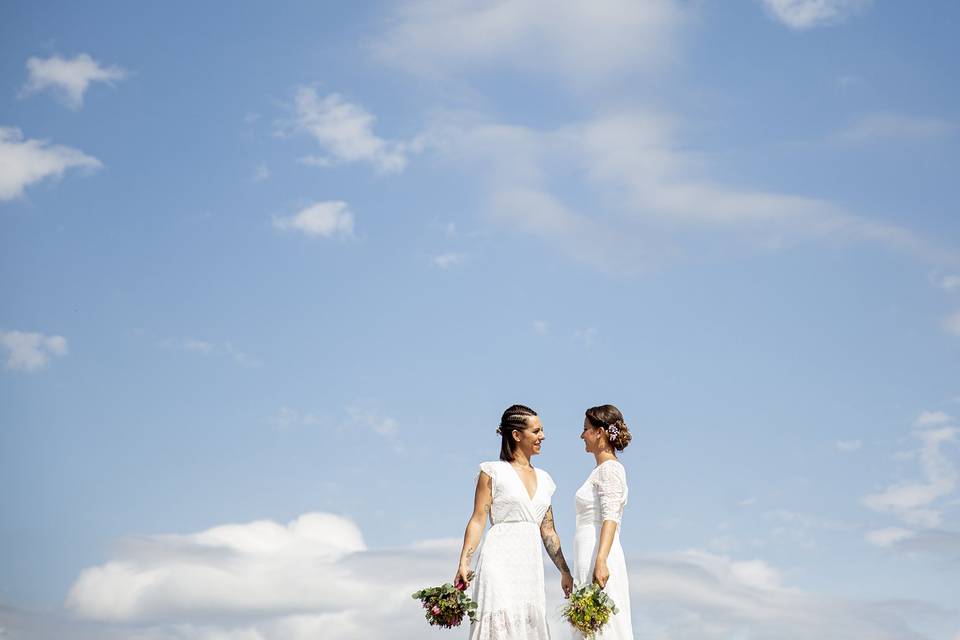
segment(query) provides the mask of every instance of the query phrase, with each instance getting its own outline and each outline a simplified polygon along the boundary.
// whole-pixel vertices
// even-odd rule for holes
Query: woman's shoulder
[[[535,467],[536,472],[542,477],[544,477],[552,481],[552,476],[546,470],[541,467]]]
[[[542,483],[551,495],[556,489],[556,485],[550,474],[544,469],[536,466],[536,471],[538,475],[538,482]]]
[[[492,478],[496,476],[498,469],[501,469],[504,462],[500,460],[492,460],[479,463],[479,470],[485,473]]]
[[[592,470],[591,474],[603,478],[612,476],[623,477],[625,478],[626,474],[626,470],[623,464],[618,459],[611,459],[603,462],[598,465]]]

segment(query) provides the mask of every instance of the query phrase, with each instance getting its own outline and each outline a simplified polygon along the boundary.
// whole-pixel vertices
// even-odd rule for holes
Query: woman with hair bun
[[[626,470],[617,458],[616,452],[625,450],[632,437],[620,411],[614,405],[602,405],[586,410],[581,436],[587,452],[594,456],[596,465],[575,495],[576,517],[574,574],[577,585],[596,583],[611,597],[619,610],[596,636],[600,640],[630,640],[634,638],[631,620],[629,588],[627,569],[620,541],[620,521],[627,498]],[[575,632],[575,639],[583,636]]]
[[[531,464],[532,456],[539,454],[545,436],[541,422],[535,411],[523,405],[513,405],[504,412],[497,432],[501,437],[500,461],[481,462],[473,513],[467,524],[459,563],[454,583],[460,585],[472,582],[470,595],[477,603],[477,622],[471,624],[470,640],[548,640],[541,542],[561,574],[561,586],[566,596],[572,591],[573,580],[561,550],[559,537],[555,531],[551,501],[555,486],[549,474]],[[477,559],[475,581],[470,569],[471,559],[478,546],[488,518],[492,524]]]

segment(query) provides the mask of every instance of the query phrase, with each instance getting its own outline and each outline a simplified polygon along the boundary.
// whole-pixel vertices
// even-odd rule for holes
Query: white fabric
[[[595,467],[575,495],[576,521],[573,576],[576,588],[592,583],[602,521],[612,520],[618,525],[607,560],[610,575],[604,590],[613,600],[619,610],[597,636],[598,640],[633,640],[628,579],[624,555],[620,540],[620,522],[628,493],[625,469],[619,461],[609,460]],[[575,630],[572,637],[578,640],[584,637]]]
[[[491,513],[492,526],[486,533],[478,555],[471,595],[478,605],[477,614],[478,621],[470,626],[470,640],[546,640],[550,638],[546,617],[544,575],[539,526],[548,508],[555,486],[549,474],[536,468],[537,486],[532,500],[518,473],[507,461],[482,462],[480,469],[492,478],[493,498]]]

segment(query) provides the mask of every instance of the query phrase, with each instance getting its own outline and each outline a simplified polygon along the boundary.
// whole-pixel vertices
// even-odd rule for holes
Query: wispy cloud
[[[872,530],[866,533],[865,538],[869,543],[879,547],[887,547],[917,535],[915,531],[898,527],[890,527],[888,528]]]
[[[303,412],[286,406],[282,406],[275,415],[268,418],[267,423],[276,430],[283,431],[287,431],[299,427],[320,425],[327,421],[321,416],[315,413]]]
[[[672,0],[595,0],[591,2],[550,3],[539,0],[517,0],[510,2],[479,3],[466,1],[411,0],[397,4],[384,32],[380,34],[373,45],[373,51],[385,62],[419,74],[453,76],[467,70],[482,69],[494,64],[507,63],[514,69],[553,73],[580,83],[593,83],[635,69],[659,69],[671,60],[678,39],[678,30],[686,20],[686,7]]]
[[[271,176],[271,172],[269,168],[266,164],[260,164],[255,167],[253,177],[253,182],[262,182],[268,180]]]
[[[573,336],[575,340],[581,343],[585,346],[589,347],[593,345],[598,334],[598,329],[591,327],[579,329],[574,332]]]
[[[888,140],[911,141],[937,140],[953,135],[958,128],[955,122],[936,117],[916,116],[888,113],[877,113],[863,116],[846,129],[836,134],[835,138],[839,141],[850,143],[865,143]]]
[[[277,123],[281,131],[290,129],[310,135],[321,147],[326,155],[314,155],[301,159],[307,164],[318,166],[331,166],[335,164],[361,162],[370,164],[383,173],[397,173],[403,171],[407,163],[407,154],[417,145],[388,141],[374,134],[375,117],[361,106],[347,101],[337,92],[320,97],[314,88],[302,87],[295,92],[294,103],[295,115],[293,121]]]
[[[921,441],[919,457],[923,480],[904,481],[891,485],[881,492],[868,495],[862,499],[863,504],[874,511],[893,515],[907,525],[923,528],[933,528],[939,526],[942,520],[942,511],[935,506],[938,501],[950,495],[956,490],[958,478],[957,470],[945,450],[956,443],[960,429],[947,420],[946,414],[923,412],[916,421],[913,435]]]
[[[199,354],[203,356],[224,358],[244,367],[258,367],[263,364],[260,360],[238,349],[228,342],[222,343],[217,343],[191,338],[167,338],[157,343],[162,348]]]
[[[54,90],[64,103],[71,109],[78,109],[82,107],[85,92],[92,83],[104,83],[111,86],[127,77],[128,72],[119,66],[103,66],[84,52],[72,58],[64,58],[57,55],[45,59],[33,57],[29,58],[26,64],[29,76],[19,95],[25,96],[47,89]]]
[[[953,335],[960,336],[960,311],[958,311],[946,317],[943,321],[943,326],[944,330]]]
[[[384,414],[374,402],[365,401],[351,404],[345,408],[346,418],[340,427],[346,430],[370,432],[389,439],[394,439],[398,434],[399,425],[397,420]]]
[[[847,441],[837,441],[835,444],[836,449],[841,452],[852,452],[861,449],[863,444],[861,440],[849,440]]]
[[[954,274],[940,276],[936,281],[938,286],[948,292],[960,291],[960,275]]]
[[[541,336],[549,334],[549,325],[546,321],[540,320],[534,320],[532,324],[533,329],[536,334]]]
[[[777,567],[759,558],[741,559],[695,549],[686,551],[646,555],[630,559],[631,589],[635,609],[634,630],[638,636],[676,640],[730,640],[734,638],[763,638],[767,640],[816,640],[827,637],[837,640],[860,640],[864,638],[926,638],[910,627],[909,619],[920,606],[928,613],[931,608],[919,602],[883,602],[823,595],[786,584]],[[956,621],[954,615],[938,611],[942,624]]]
[[[403,450],[399,442],[400,428],[398,420],[384,413],[376,401],[365,399],[346,404],[334,415],[312,411],[305,411],[284,405],[273,415],[266,419],[267,424],[279,431],[289,431],[304,427],[318,427],[333,430],[348,438],[375,436],[393,444],[394,450],[399,452]]]
[[[99,160],[71,147],[50,144],[47,140],[25,139],[20,129],[8,127],[0,127],[0,202],[7,201],[22,196],[27,187],[48,178],[58,179],[69,169],[97,170],[102,166]]]
[[[841,23],[870,5],[873,0],[762,0],[771,16],[788,27],[798,30],[802,30]]]
[[[437,255],[432,260],[433,265],[444,270],[463,263],[466,257],[463,253],[450,252]]]
[[[273,218],[273,227],[285,231],[291,230],[301,232],[308,236],[318,238],[326,238],[335,236],[344,237],[349,237],[353,235],[354,223],[354,217],[346,202],[340,201],[325,201],[310,204],[292,216]]]
[[[52,357],[59,357],[68,354],[67,340],[61,335],[47,335],[36,332],[8,331],[0,330],[0,345],[7,353],[5,367],[10,370],[28,372],[35,372],[45,367]]]
[[[424,137],[427,145],[447,161],[469,170],[485,183],[490,221],[502,227],[537,236],[577,260],[608,273],[629,274],[656,268],[682,257],[685,245],[695,246],[699,255],[742,247],[765,252],[802,241],[841,242],[859,241],[879,244],[937,264],[960,264],[960,255],[899,226],[866,218],[828,200],[736,186],[714,178],[708,157],[683,145],[679,139],[680,122],[668,117],[642,111],[611,115],[549,131],[487,122],[475,115],[451,114],[435,123]],[[571,188],[590,194],[590,207],[584,209],[582,196],[570,203],[565,196]]]

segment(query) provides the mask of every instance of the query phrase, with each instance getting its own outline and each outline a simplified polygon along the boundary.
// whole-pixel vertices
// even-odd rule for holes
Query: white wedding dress
[[[486,532],[480,548],[470,595],[478,604],[477,621],[470,626],[470,640],[546,640],[550,638],[546,617],[543,561],[541,547],[540,524],[550,504],[555,485],[548,473],[536,468],[537,486],[532,499],[517,471],[507,461],[482,462],[480,469],[492,478],[491,528]]]
[[[595,467],[575,495],[576,518],[574,564],[573,574],[576,588],[593,583],[593,573],[602,523],[606,520],[614,520],[618,526],[606,563],[610,573],[604,592],[612,598],[619,612],[611,617],[609,622],[597,636],[598,640],[633,640],[628,577],[624,555],[620,540],[620,521],[627,498],[627,487],[625,469],[618,460],[608,460]],[[584,636],[575,630],[572,637],[579,639]]]

